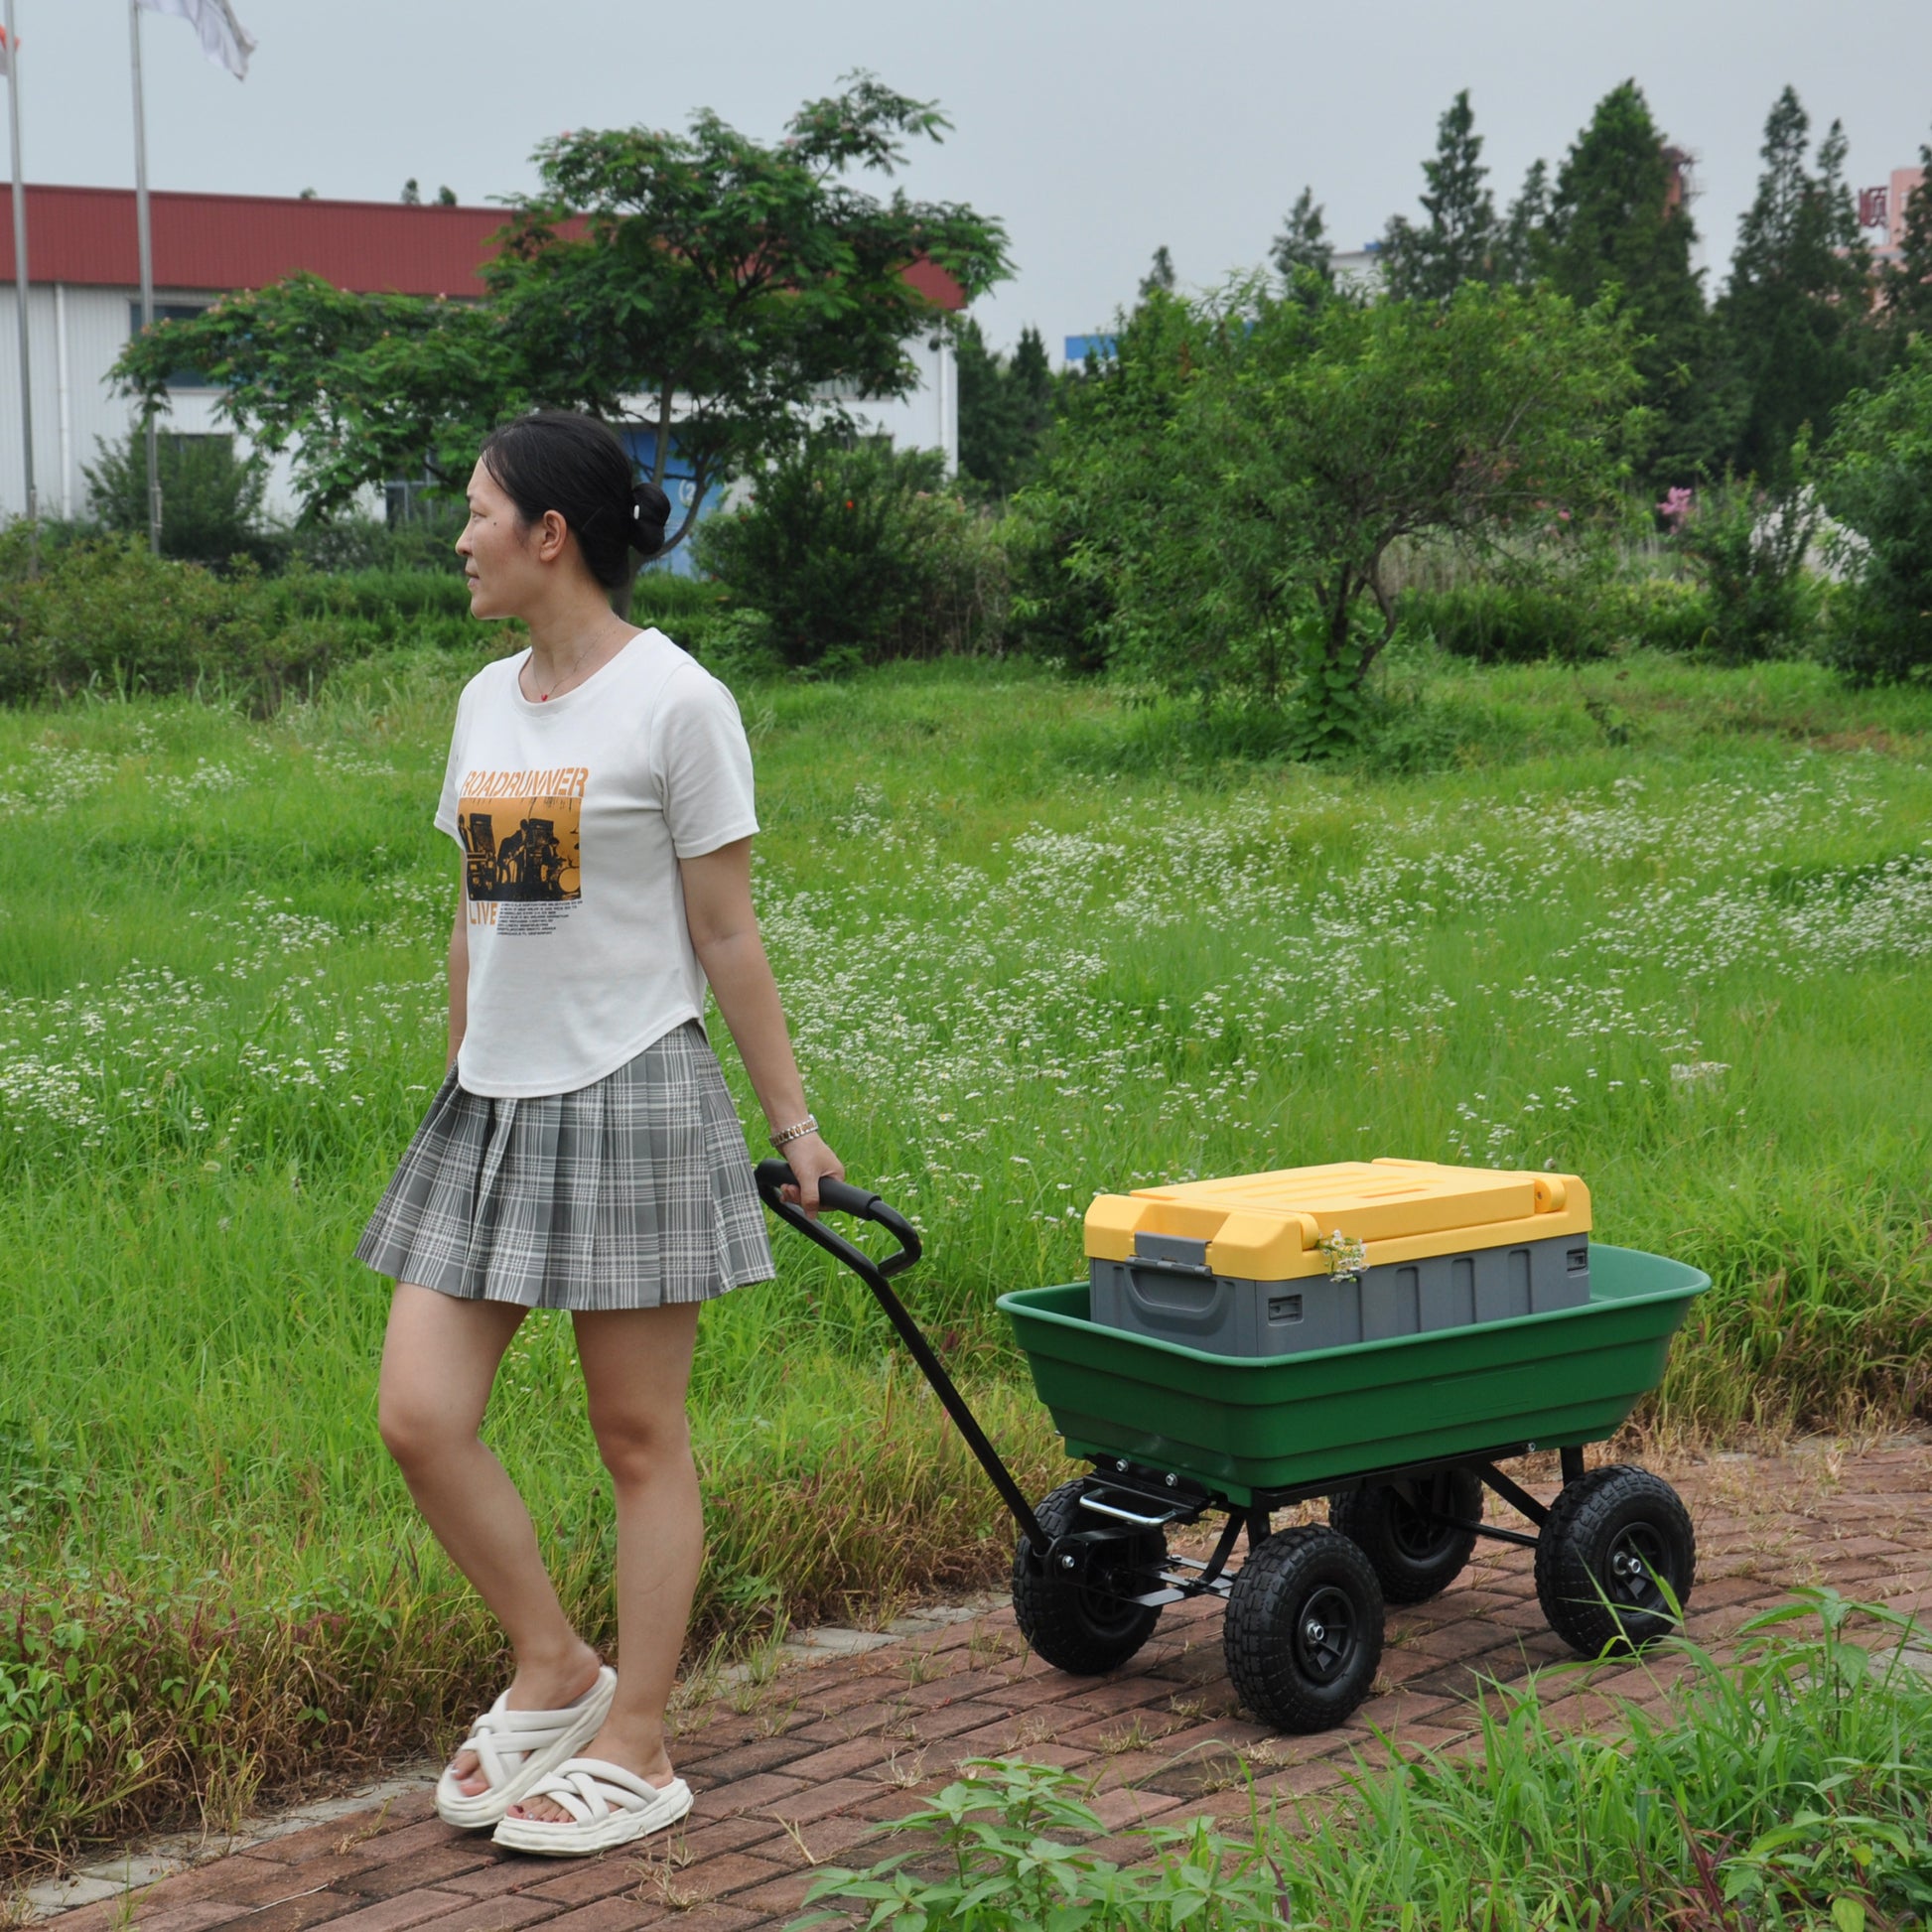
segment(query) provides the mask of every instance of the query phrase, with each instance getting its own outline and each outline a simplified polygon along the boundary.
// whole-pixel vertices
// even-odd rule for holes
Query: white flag
[[[226,68],[238,79],[245,78],[248,58],[255,50],[256,42],[238,22],[227,0],[135,0],[139,7],[184,19],[197,29],[205,55],[211,61]]]

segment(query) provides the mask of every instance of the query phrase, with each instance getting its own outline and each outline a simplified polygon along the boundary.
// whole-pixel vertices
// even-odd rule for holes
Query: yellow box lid
[[[1387,1158],[1136,1189],[1131,1195],[1097,1195],[1085,1216],[1086,1252],[1090,1259],[1132,1260],[1136,1235],[1143,1232],[1205,1241],[1207,1265],[1219,1274],[1242,1279],[1281,1280],[1329,1272],[1318,1242],[1335,1231],[1363,1243],[1370,1265],[1589,1231],[1588,1188],[1575,1175],[1473,1169]]]

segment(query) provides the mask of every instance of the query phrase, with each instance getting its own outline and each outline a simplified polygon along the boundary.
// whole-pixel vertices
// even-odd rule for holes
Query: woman
[[[750,894],[751,754],[731,694],[666,637],[618,619],[608,594],[627,579],[630,550],[656,553],[669,507],[602,424],[549,411],[515,420],[486,440],[469,485],[469,517],[460,542],[476,617],[524,621],[531,647],[485,668],[463,691],[436,824],[462,844],[462,891],[449,948],[451,1068],[359,1244],[359,1257],[396,1282],[380,1373],[380,1432],[437,1538],[501,1622],[515,1656],[512,1682],[476,1724],[436,1790],[440,1815],[527,1852],[584,1856],[677,1822],[692,1801],[667,1756],[663,1723],[702,1558],[702,1518],[684,1405],[700,1305],[773,1270],[741,1130],[701,1021],[708,982],[809,1212],[821,1177],[844,1173],[808,1111]],[[593,1430],[616,1490],[621,1677],[605,1667],[563,1614],[518,1493],[478,1433],[503,1350],[531,1307],[571,1310]]]

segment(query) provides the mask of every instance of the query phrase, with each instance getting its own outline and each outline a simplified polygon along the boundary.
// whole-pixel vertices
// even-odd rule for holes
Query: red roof
[[[155,283],[158,289],[210,292],[259,288],[301,269],[318,273],[336,286],[357,292],[480,295],[477,269],[492,251],[488,239],[506,221],[506,209],[157,192],[150,195]],[[29,267],[34,282],[132,288],[140,284],[133,191],[28,185]],[[14,272],[11,224],[0,224],[0,276],[10,280]]]
[[[155,287],[165,291],[216,292],[259,288],[300,270],[317,273],[339,288],[356,292],[472,296],[482,293],[477,270],[493,252],[491,238],[508,218],[508,209],[162,192],[151,194]],[[134,288],[140,283],[133,191],[29,184],[27,191],[30,274],[34,283]],[[922,259],[906,270],[908,282],[940,307],[962,309],[963,293],[947,272]],[[0,220],[0,280],[11,281],[14,274],[12,225]]]

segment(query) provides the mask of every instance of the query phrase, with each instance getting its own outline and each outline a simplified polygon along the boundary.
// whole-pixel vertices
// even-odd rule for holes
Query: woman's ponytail
[[[662,548],[671,507],[669,498],[661,488],[648,481],[638,481],[632,484],[632,497],[630,544],[647,559],[656,555]]]

